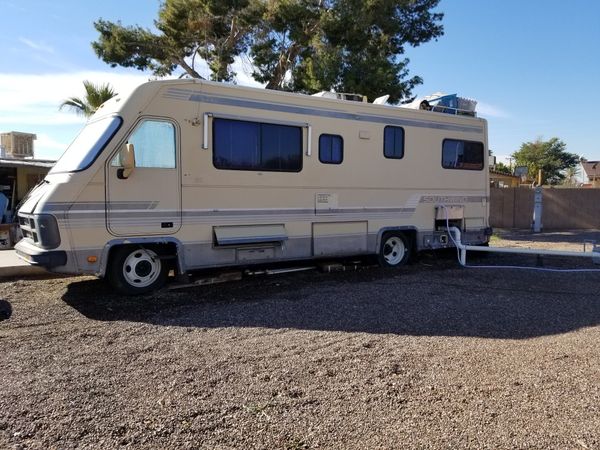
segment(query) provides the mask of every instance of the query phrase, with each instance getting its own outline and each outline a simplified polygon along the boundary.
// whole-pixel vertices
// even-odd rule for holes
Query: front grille
[[[60,244],[60,235],[57,222],[54,216],[47,214],[43,214],[32,216],[19,214],[18,222],[24,238],[45,249],[50,249],[58,247]]]
[[[34,219],[26,216],[18,215],[18,222],[21,229],[22,234],[25,239],[29,239],[36,243],[38,242],[38,237],[35,231],[35,223]]]
[[[37,233],[33,232],[29,230],[22,229],[23,238],[30,239],[34,242],[37,242]]]

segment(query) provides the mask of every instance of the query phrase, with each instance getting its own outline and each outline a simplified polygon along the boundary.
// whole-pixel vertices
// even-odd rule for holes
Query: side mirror
[[[131,143],[127,143],[124,148],[121,152],[121,163],[123,168],[118,169],[117,174],[118,179],[127,179],[132,173],[135,167],[135,154],[134,145]]]

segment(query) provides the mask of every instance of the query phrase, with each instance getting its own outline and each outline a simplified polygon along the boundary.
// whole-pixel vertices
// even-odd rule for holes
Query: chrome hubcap
[[[130,252],[123,265],[123,274],[125,279],[130,285],[142,288],[151,285],[159,276],[161,268],[161,262],[153,250],[141,249]]]
[[[396,265],[400,263],[403,259],[405,255],[406,249],[403,241],[399,237],[393,236],[386,240],[383,249],[383,255],[386,262],[390,265]]]

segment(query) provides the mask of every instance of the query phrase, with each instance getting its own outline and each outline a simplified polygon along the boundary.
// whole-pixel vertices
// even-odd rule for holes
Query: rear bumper
[[[23,239],[17,243],[15,247],[15,251],[18,257],[30,264],[40,266],[49,269],[61,266],[65,266],[67,263],[67,252],[60,250],[53,250],[51,251],[40,248],[28,242],[24,239]]]

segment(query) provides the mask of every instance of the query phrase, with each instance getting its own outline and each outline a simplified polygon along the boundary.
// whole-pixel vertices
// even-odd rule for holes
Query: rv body
[[[489,198],[487,122],[479,118],[228,85],[197,80],[155,81],[140,85],[128,98],[114,97],[100,108],[43,181],[20,208],[18,217],[24,237],[16,246],[17,254],[27,261],[61,273],[124,277],[124,291],[142,292],[157,286],[151,272],[169,265],[182,275],[193,269],[367,254],[383,254],[386,238],[399,235],[402,253],[452,246],[447,240],[446,221],[463,230],[463,240],[471,244],[485,244],[489,237]],[[391,266],[405,261],[404,255],[398,261],[388,257],[381,260]]]

